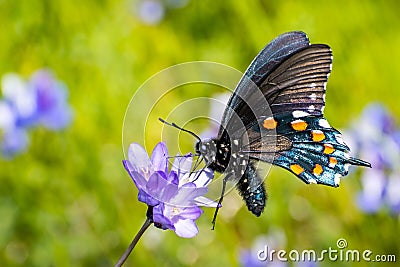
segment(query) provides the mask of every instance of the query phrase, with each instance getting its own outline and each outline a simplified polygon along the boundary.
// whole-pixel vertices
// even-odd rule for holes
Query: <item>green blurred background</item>
[[[143,3],[139,1],[78,1],[74,0],[46,1],[4,1],[0,2],[0,74],[15,72],[28,78],[36,69],[48,67],[68,86],[75,115],[72,125],[60,133],[51,133],[39,128],[30,133],[31,143],[27,152],[10,160],[0,159],[0,266],[109,266],[115,264],[145,219],[146,205],[137,201],[137,190],[120,162],[124,158],[121,142],[122,124],[126,108],[133,94],[147,78],[165,68],[178,63],[200,60],[220,62],[244,71],[252,59],[265,44],[281,33],[293,30],[301,30],[307,33],[312,43],[327,43],[332,47],[334,58],[333,71],[328,84],[326,116],[335,128],[345,128],[369,101],[382,101],[396,116],[400,115],[399,97],[400,69],[400,5],[398,1],[173,1],[160,1],[161,18],[149,21],[141,10]],[[259,218],[250,215],[235,191],[228,195],[226,212],[222,209],[215,232],[210,230],[213,211],[208,209],[198,221],[200,234],[192,239],[181,239],[171,231],[162,231],[153,227],[146,232],[125,266],[239,266],[239,253],[242,248],[250,248],[258,235],[267,235],[276,229],[284,233],[286,249],[324,249],[335,246],[337,238],[346,238],[351,249],[369,249],[378,254],[395,254],[400,261],[399,218],[384,211],[374,215],[363,214],[355,207],[354,196],[360,188],[357,172],[345,179],[337,189],[320,186],[307,186],[287,172],[274,167],[266,182],[270,199],[265,213]],[[334,266],[334,262],[320,262],[319,266]],[[189,96],[184,94],[177,94],[177,102]],[[152,131],[159,133],[159,124],[154,124]],[[340,263],[341,266],[353,266],[357,263]],[[398,266],[381,263],[372,266]],[[144,115],[137,108],[138,120]],[[142,129],[138,129],[137,136],[139,143]],[[165,110],[174,108],[172,102]],[[193,149],[187,144],[186,151]]]

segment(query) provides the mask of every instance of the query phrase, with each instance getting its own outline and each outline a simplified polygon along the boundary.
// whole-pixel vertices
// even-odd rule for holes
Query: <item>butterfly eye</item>
[[[199,146],[199,151],[203,153],[207,152],[208,145],[204,143],[201,143]]]

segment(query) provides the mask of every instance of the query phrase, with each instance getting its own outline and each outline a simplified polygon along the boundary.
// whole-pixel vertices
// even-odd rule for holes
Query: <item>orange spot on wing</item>
[[[323,153],[326,154],[330,154],[334,152],[335,150],[331,144],[324,144],[324,149]]]
[[[320,164],[316,164],[313,170],[313,174],[316,175],[320,175],[323,171],[323,169],[321,165]]]
[[[338,162],[336,158],[332,157],[330,157],[329,160],[329,165],[332,167],[334,167]]]
[[[300,173],[304,172],[304,169],[299,165],[297,164],[292,164],[291,166],[290,164],[290,169],[297,175],[302,174]]]
[[[271,130],[276,128],[277,126],[277,121],[272,117],[270,117],[266,119],[263,122],[263,126],[266,130],[267,129]]]
[[[294,120],[296,121],[292,121],[291,124],[292,128],[297,131],[303,131],[307,128],[308,124],[305,121],[301,120]]]
[[[325,139],[326,138],[324,133],[322,131],[318,130],[315,130],[311,132],[312,138],[313,141],[315,142],[319,142]]]

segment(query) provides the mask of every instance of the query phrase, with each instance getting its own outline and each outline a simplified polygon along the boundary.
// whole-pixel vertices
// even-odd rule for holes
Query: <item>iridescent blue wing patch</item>
[[[282,134],[291,141],[291,147],[289,150],[277,151],[273,164],[285,168],[293,173],[306,183],[317,183],[337,187],[341,177],[347,175],[349,166],[351,165],[370,166],[367,162],[349,157],[349,147],[345,144],[339,131],[331,127],[324,117],[308,116],[294,119],[292,115],[288,118],[280,120],[283,126],[277,127],[277,132]]]

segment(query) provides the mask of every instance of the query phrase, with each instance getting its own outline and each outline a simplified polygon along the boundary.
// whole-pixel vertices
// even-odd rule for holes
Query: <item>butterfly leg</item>
[[[223,182],[221,194],[220,198],[218,202],[218,204],[214,213],[213,219],[212,222],[212,230],[216,229],[215,228],[215,225],[218,212],[220,207],[222,207],[222,203],[224,196],[226,188],[226,184],[229,178],[229,175],[226,175],[223,180]]]
[[[197,159],[194,167],[191,171],[189,175],[190,176],[195,172],[197,168],[201,163],[203,160],[204,159],[199,160]],[[205,169],[208,167],[206,166],[204,167],[199,171],[197,173],[195,176],[195,178],[191,181],[193,182],[197,181],[197,180]]]

